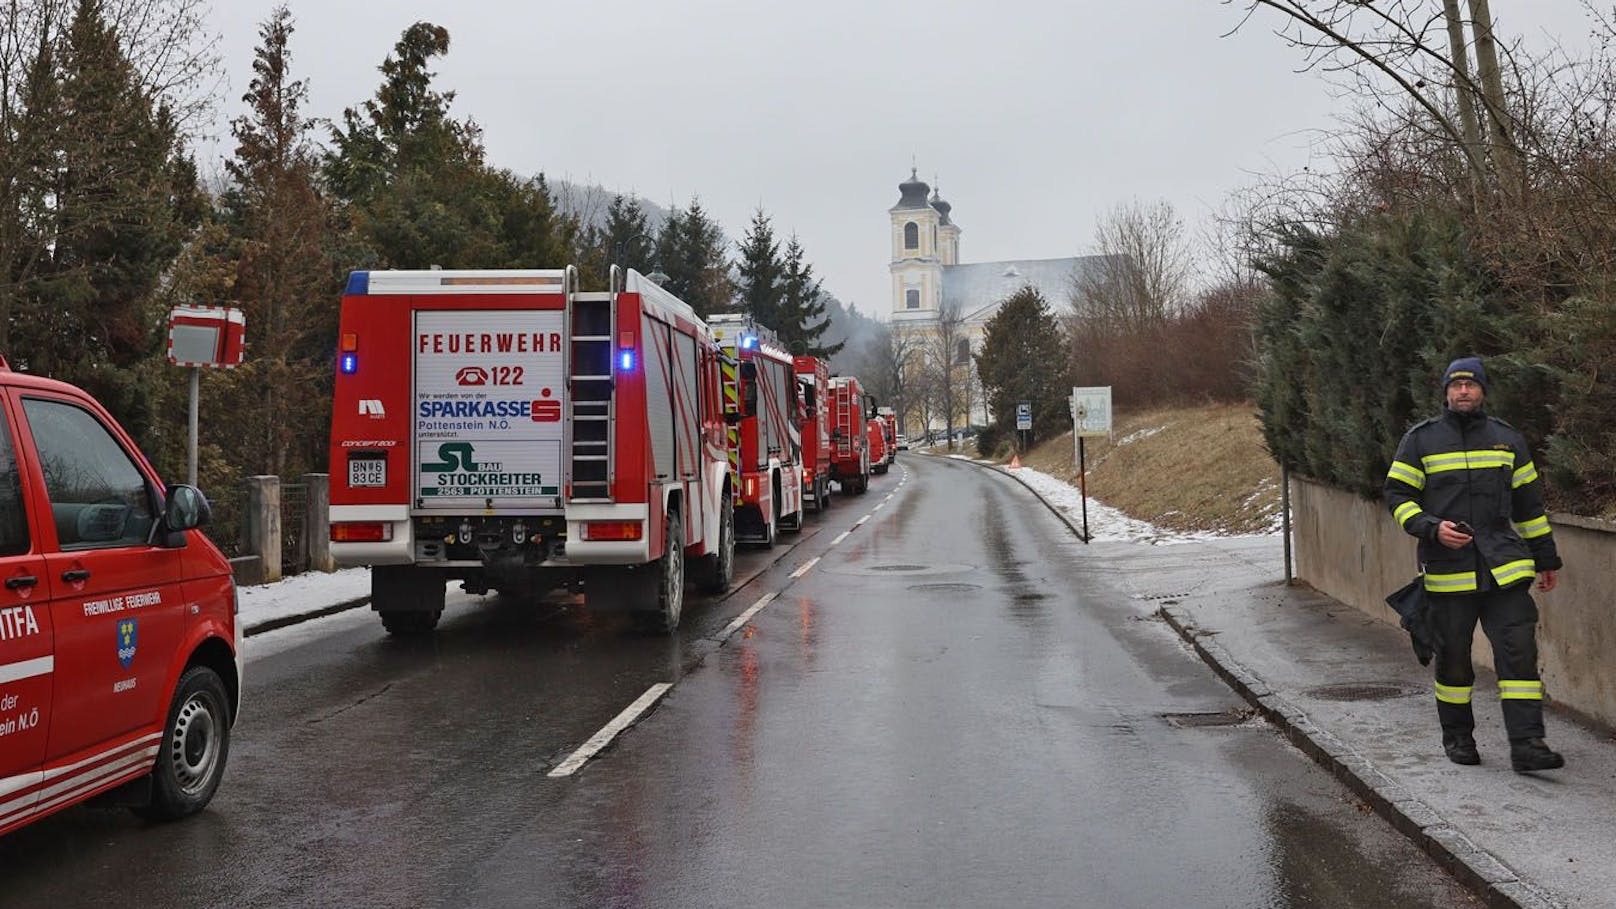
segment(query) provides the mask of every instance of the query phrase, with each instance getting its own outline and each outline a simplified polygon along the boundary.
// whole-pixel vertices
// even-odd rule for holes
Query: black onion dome
[[[930,205],[934,209],[940,214],[940,221],[942,225],[951,225],[950,218],[951,204],[942,198],[939,191],[934,190],[931,196]]]
[[[918,179],[916,170],[912,169],[910,179],[899,184],[901,196],[896,209],[923,209],[928,207],[928,195],[930,188],[925,182]]]

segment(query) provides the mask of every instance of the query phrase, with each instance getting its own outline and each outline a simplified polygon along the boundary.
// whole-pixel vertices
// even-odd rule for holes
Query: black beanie
[[[1483,389],[1484,393],[1489,390],[1487,377],[1481,358],[1472,356],[1459,358],[1450,363],[1444,374],[1442,386],[1445,390],[1449,384],[1458,379],[1469,379],[1478,383]]]

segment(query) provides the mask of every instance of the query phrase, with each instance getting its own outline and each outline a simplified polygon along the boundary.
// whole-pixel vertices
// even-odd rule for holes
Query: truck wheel
[[[423,635],[433,631],[444,608],[446,595],[446,581],[441,573],[408,565],[396,566],[376,566],[371,569],[372,592],[371,606],[380,616],[384,627],[389,634],[397,636]]]
[[[221,782],[229,751],[231,721],[226,690],[218,674],[207,666],[193,666],[182,675],[172,700],[152,776],[152,797],[149,804],[136,809],[137,814],[150,820],[173,820],[199,812],[209,803]]]
[[[399,610],[378,610],[384,628],[390,635],[404,637],[425,635],[433,632],[441,616],[441,609],[433,611]]]
[[[721,505],[718,552],[707,555],[700,566],[698,585],[703,592],[716,594],[726,592],[733,579],[735,538],[733,500],[727,493]]]
[[[654,572],[654,584],[655,608],[638,614],[639,624],[646,631],[661,634],[675,633],[680,620],[684,590],[684,549],[681,517],[678,511],[669,510],[666,520],[665,553],[650,570]]]

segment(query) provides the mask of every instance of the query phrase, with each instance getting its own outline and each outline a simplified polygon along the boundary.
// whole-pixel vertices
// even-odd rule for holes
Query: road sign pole
[[[1086,459],[1084,447],[1084,438],[1079,435],[1078,442],[1080,491],[1082,502],[1083,540],[1087,545],[1090,541],[1090,535],[1087,510],[1086,476]]]
[[[188,446],[188,460],[187,483],[192,486],[197,486],[198,460],[199,407],[199,387],[200,367],[192,367],[189,385]]]

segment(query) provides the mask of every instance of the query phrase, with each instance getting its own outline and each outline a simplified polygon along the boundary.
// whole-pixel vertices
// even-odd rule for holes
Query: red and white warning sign
[[[245,316],[241,309],[227,307],[175,306],[170,313],[167,352],[168,359],[173,365],[189,367],[234,367],[244,360]]]

